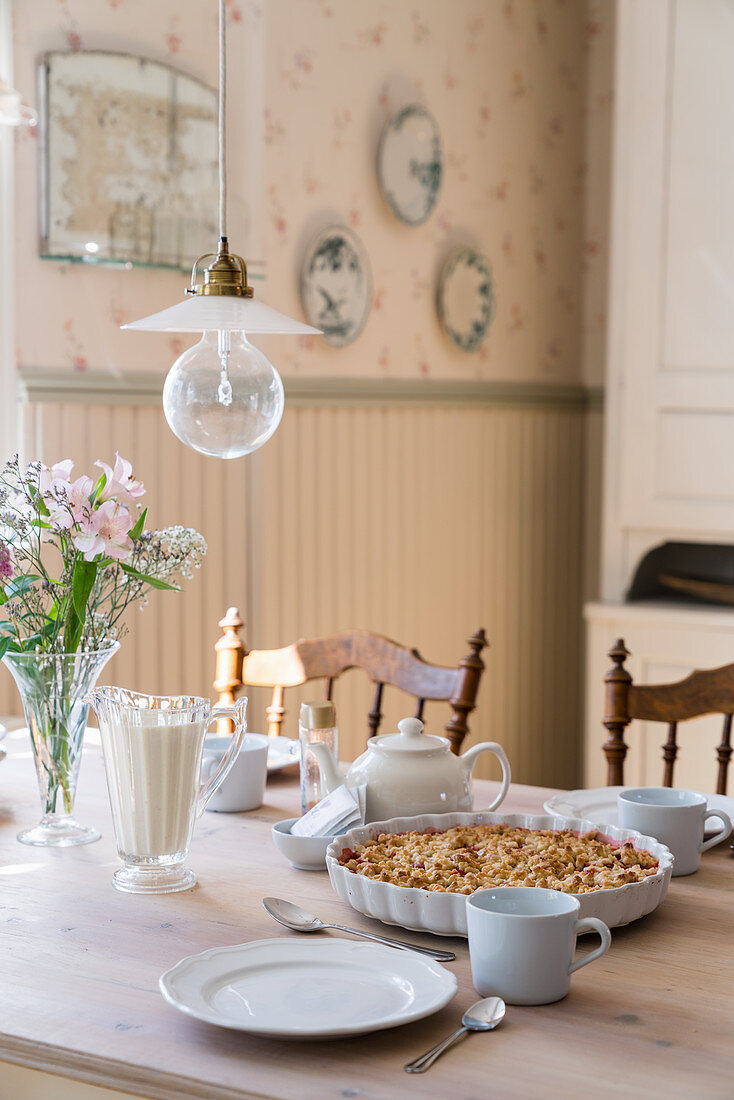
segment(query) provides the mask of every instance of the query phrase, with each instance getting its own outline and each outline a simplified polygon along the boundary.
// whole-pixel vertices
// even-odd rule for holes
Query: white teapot
[[[374,737],[369,740],[367,751],[355,760],[344,779],[338,770],[336,761],[329,747],[321,742],[311,742],[308,747],[317,757],[321,778],[322,796],[345,784],[350,788],[366,784],[366,822],[387,820],[393,817],[472,810],[471,772],[478,755],[489,751],[499,758],[502,769],[502,785],[498,795],[487,809],[492,811],[503,801],[511,781],[510,763],[502,747],[496,742],[484,742],[472,747],[459,757],[451,752],[449,738],[422,734],[423,722],[414,718],[405,718],[398,723],[399,733]]]

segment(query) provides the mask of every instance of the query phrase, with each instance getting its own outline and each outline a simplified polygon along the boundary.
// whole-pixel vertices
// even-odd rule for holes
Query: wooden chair
[[[731,738],[732,714],[734,710],[734,664],[707,671],[695,671],[683,680],[663,685],[636,685],[624,664],[629,654],[622,639],[618,639],[608,654],[614,665],[605,676],[606,699],[604,724],[610,735],[603,747],[608,766],[607,785],[623,786],[624,761],[628,748],[624,741],[624,730],[633,719],[668,723],[668,737],[663,747],[663,786],[672,787],[674,767],[678,752],[677,723],[704,715],[719,713],[723,715],[722,742],[717,746],[718,768],[716,793],[726,794],[728,765],[732,755]]]
[[[243,624],[237,608],[231,607],[219,624],[224,633],[216,644],[216,677],[213,685],[221,702],[232,703],[243,685],[273,688],[272,702],[267,708],[269,736],[279,736],[285,712],[284,690],[317,679],[325,679],[325,699],[332,699],[334,681],[349,668],[363,669],[375,684],[372,706],[367,718],[368,736],[374,736],[380,728],[384,684],[392,685],[416,698],[415,716],[421,719],[426,700],[448,701],[452,714],[445,728],[454,752],[458,752],[468,729],[467,718],[476,707],[476,698],[484,665],[480,655],[487,644],[484,628],[477,630],[468,641],[470,651],[455,668],[429,664],[417,652],[377,634],[358,630],[346,631],[323,638],[299,641],[282,649],[247,651],[238,633]]]

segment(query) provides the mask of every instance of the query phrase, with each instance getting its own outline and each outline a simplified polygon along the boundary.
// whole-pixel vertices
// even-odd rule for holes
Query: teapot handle
[[[499,794],[495,799],[486,809],[491,811],[497,808],[505,798],[511,782],[511,770],[509,760],[502,746],[495,742],[483,742],[472,747],[460,756],[459,760],[467,770],[467,778],[470,776],[477,758],[482,752],[491,752],[499,759],[502,770],[502,781]]]

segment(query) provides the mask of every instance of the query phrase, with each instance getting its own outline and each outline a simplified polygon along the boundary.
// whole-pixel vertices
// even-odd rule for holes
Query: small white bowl
[[[292,825],[299,819],[295,817],[275,823],[271,830],[273,841],[280,852],[290,861],[291,865],[299,869],[308,870],[324,870],[326,866],[326,851],[328,847],[334,840],[335,836],[306,837],[294,835],[290,832]]]

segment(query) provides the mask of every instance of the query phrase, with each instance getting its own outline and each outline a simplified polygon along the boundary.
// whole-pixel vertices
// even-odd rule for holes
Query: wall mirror
[[[98,51],[47,53],[41,65],[42,139],[41,254],[44,258],[187,269],[199,254],[208,251],[217,234],[217,93],[192,77],[163,64],[136,56]]]

